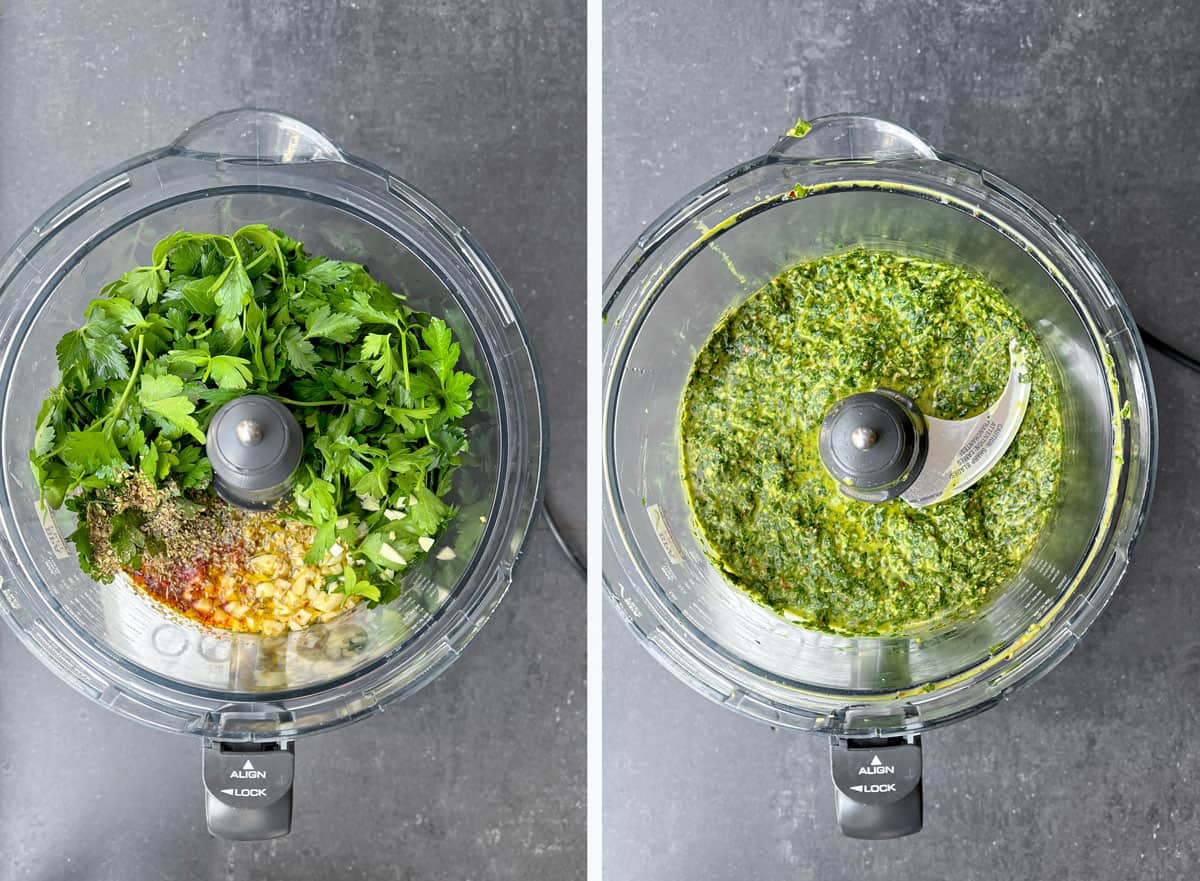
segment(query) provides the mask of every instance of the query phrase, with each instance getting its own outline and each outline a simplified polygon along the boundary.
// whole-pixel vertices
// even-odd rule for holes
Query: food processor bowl
[[[731,169],[685,197],[645,231],[607,278],[603,364],[604,566],[606,590],[640,641],[681,679],[715,701],[772,725],[829,735],[834,741],[834,773],[843,831],[862,837],[887,837],[919,829],[920,770],[875,754],[888,745],[918,749],[920,732],[980,711],[1052,667],[1068,653],[1103,608],[1122,576],[1150,502],[1157,445],[1156,408],[1145,351],[1124,301],[1101,263],[1065,222],[1001,177],[966,161],[941,154],[901,126],[862,116],[836,115],[796,128],[764,156]],[[804,629],[732,587],[712,561],[695,523],[684,488],[679,427],[681,399],[693,361],[723,316],[790,266],[861,246],[949,263],[973,270],[1002,290],[1028,323],[1049,361],[1059,392],[1064,433],[1059,501],[1033,551],[1015,576],[973,615],[929,623],[901,636],[853,638]],[[839,749],[871,747],[873,759],[916,782],[865,794],[863,780],[839,781]],[[905,801],[902,793],[917,793],[917,820],[870,819]]]
[[[360,719],[389,702],[412,693],[443,671],[487,621],[508,587],[540,497],[546,433],[539,372],[516,302],[491,261],[469,232],[404,180],[342,151],[319,131],[285,115],[256,109],[224,112],[193,126],[166,148],[137,157],[85,184],[44,214],[0,262],[0,574],[0,614],[35,655],[70,685],[123,715],[162,729],[201,736],[219,755],[235,750],[239,769],[256,745],[273,752],[292,739]],[[135,265],[149,264],[152,245],[175,230],[229,233],[249,223],[266,223],[302,241],[311,253],[359,262],[414,307],[443,317],[460,341],[466,369],[476,375],[475,406],[466,423],[470,444],[448,500],[460,510],[439,541],[455,551],[451,560],[428,556],[402,576],[406,588],[395,602],[369,609],[365,603],[337,620],[273,638],[210,628],[171,613],[127,582],[98,585],[82,573],[65,535],[74,529],[73,514],[41,511],[28,458],[41,399],[57,380],[55,342],[82,322],[84,308],[101,287]],[[230,837],[263,837],[267,830],[213,815],[264,804],[277,790],[274,769],[264,796],[230,796],[210,787],[210,822]]]

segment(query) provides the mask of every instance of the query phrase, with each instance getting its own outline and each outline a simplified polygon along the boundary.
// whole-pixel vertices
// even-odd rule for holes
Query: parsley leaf
[[[412,531],[425,535],[431,535],[437,532],[450,509],[438,496],[422,484],[417,487],[414,494],[416,502],[408,506],[406,525]]]
[[[428,349],[421,351],[415,360],[419,363],[429,366],[440,380],[444,383],[457,363],[460,352],[458,344],[452,341],[452,334],[445,322],[438,318],[432,318],[427,326],[422,332],[422,338]]]
[[[69,332],[62,337],[56,347],[56,353],[63,380],[70,378],[82,386],[87,386],[93,381],[119,380],[129,377],[129,367],[126,356],[127,348],[123,340],[123,327],[119,321],[103,314],[94,314],[81,329]]]
[[[300,508],[308,514],[314,521],[321,522],[336,519],[337,511],[334,493],[335,489],[334,485],[319,477],[313,476],[310,471],[308,480],[302,483],[298,481],[293,493]]]
[[[187,432],[201,443],[205,443],[205,435],[200,431],[198,423],[191,415],[195,408],[194,403],[183,394],[183,381],[175,375],[152,376],[143,374],[137,399],[167,437],[173,438]]]
[[[137,570],[142,566],[142,554],[148,541],[141,528],[145,522],[143,513],[132,509],[128,509],[110,518],[111,531],[109,538],[109,543],[121,564]]]
[[[312,566],[320,564],[333,545],[336,535],[336,525],[333,519],[323,521],[316,531],[313,542],[304,557],[305,562]]]
[[[208,368],[208,374],[217,384],[220,389],[243,389],[247,387],[252,378],[250,363],[247,359],[230,355],[221,355],[210,358]]]
[[[123,457],[109,434],[102,430],[76,430],[68,433],[65,438],[60,453],[62,460],[71,471],[82,474],[108,468],[118,468],[123,462]]]
[[[385,385],[390,383],[400,369],[399,362],[391,345],[391,334],[372,334],[365,335],[362,346],[362,354],[364,358],[369,359],[369,368],[379,381]]]
[[[399,329],[403,320],[403,315],[399,301],[395,305],[375,303],[370,293],[364,290],[355,290],[350,301],[342,303],[343,310],[355,316],[364,324],[383,324],[390,325]]]
[[[339,343],[347,343],[351,341],[361,322],[352,315],[341,313],[333,313],[329,305],[322,305],[305,318],[306,330],[305,339],[320,338]]]
[[[218,307],[215,297],[215,285],[212,279],[205,277],[184,282],[179,289],[182,298],[193,312],[203,317],[215,316],[218,312]]]
[[[297,371],[307,374],[315,374],[319,361],[312,343],[305,339],[298,327],[290,326],[285,329],[282,337],[284,348],[289,365]]]
[[[239,319],[244,308],[253,297],[253,289],[245,269],[239,259],[230,263],[216,285],[212,290],[213,300],[218,308],[218,315],[227,322]]]
[[[114,298],[119,298],[136,306],[140,306],[145,303],[154,304],[165,288],[161,272],[154,267],[139,267],[127,272],[112,289],[111,294]]]
[[[98,313],[106,315],[126,328],[142,324],[144,320],[142,313],[133,303],[120,297],[114,297],[109,299],[94,300],[89,306],[86,314],[91,315]]]
[[[454,371],[446,379],[443,390],[443,397],[445,404],[445,419],[456,420],[466,415],[471,410],[471,388],[476,377],[464,372]]]
[[[322,285],[333,285],[347,278],[355,268],[355,264],[341,261],[323,259],[307,267],[303,273],[304,277]]]
[[[366,579],[361,579],[357,576],[354,567],[346,566],[343,573],[343,582],[341,592],[348,596],[362,596],[375,601],[380,600],[380,590]]]

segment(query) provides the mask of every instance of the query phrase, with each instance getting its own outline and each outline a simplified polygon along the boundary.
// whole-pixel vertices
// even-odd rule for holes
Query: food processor
[[[621,259],[606,281],[603,362],[604,573],[607,592],[638,639],[673,673],[710,699],[763,723],[829,737],[838,824],[852,838],[892,838],[916,832],[923,826],[922,733],[978,713],[1051,669],[1073,648],[1110,598],[1124,572],[1150,502],[1157,447],[1156,408],[1145,351],[1126,305],[1101,263],[1065,222],[997,174],[936,150],[902,126],[864,116],[835,115],[798,125],[765,155],[732,168],[686,196],[651,225]],[[1059,499],[1034,550],[1012,579],[969,616],[930,622],[900,636],[857,638],[818,632],[783,618],[731,585],[714,564],[691,513],[684,487],[679,426],[681,399],[694,359],[724,315],[790,266],[863,246],[968,268],[1002,291],[1032,329],[1058,387],[1064,433]]]
[[[493,264],[469,232],[403,179],[346,153],[317,130],[281,113],[243,109],[218,114],[188,129],[168,147],[132,159],[88,182],[45,213],[0,262],[0,614],[26,646],[68,685],[123,715],[151,726],[200,738],[209,831],[231,839],[270,838],[290,829],[295,740],[358,720],[426,685],[458,656],[492,614],[509,586],[541,494],[547,435],[539,372],[517,304]],[[265,223],[299,239],[314,254],[359,262],[416,308],[444,318],[460,343],[465,368],[475,375],[474,409],[465,422],[470,444],[447,500],[460,510],[439,541],[454,552],[428,556],[404,573],[399,599],[370,609],[364,602],[337,620],[271,638],[208,627],[170,612],[127,582],[97,584],[82,573],[65,535],[74,529],[73,514],[41,509],[28,457],[43,394],[57,382],[56,341],[83,322],[84,308],[103,286],[134,266],[148,264],[153,243],[178,229],[228,234],[249,223]],[[247,400],[213,444],[235,450],[237,437],[252,446],[275,419],[283,427],[291,415],[275,401]],[[224,468],[226,497],[270,503],[286,476],[271,463]]]

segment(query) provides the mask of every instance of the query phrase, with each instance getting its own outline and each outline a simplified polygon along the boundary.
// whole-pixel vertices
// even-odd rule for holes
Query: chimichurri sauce
[[[949,265],[862,249],[800,265],[781,274],[723,320],[697,357],[684,394],[681,423],[685,477],[695,517],[717,563],[735,584],[767,605],[813,629],[856,636],[905,633],[932,619],[967,615],[982,605],[990,592],[1010,579],[1035,545],[1055,502],[1059,484],[1062,438],[1057,389],[1034,336],[1005,297],[978,275]],[[884,386],[912,398],[925,414],[958,420],[980,413],[1001,394],[1009,372],[1009,342],[1014,339],[1026,350],[1032,387],[1029,406],[1016,439],[999,463],[977,485],[939,504],[917,510],[901,500],[866,504],[843,495],[820,461],[816,444],[825,410],[843,396]]]

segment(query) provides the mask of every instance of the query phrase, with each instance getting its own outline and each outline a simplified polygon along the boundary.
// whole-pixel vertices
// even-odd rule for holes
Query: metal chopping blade
[[[987,474],[1009,448],[1021,425],[1029,402],[1031,386],[1026,368],[1026,354],[1013,340],[1010,344],[1010,372],[1005,388],[999,399],[981,414],[967,420],[948,420],[926,416],[927,450],[924,465],[911,485],[899,496],[914,507],[923,507],[940,502],[966,490]]]
[[[883,388],[842,398],[829,409],[822,424],[817,446],[823,462],[843,493],[866,503],[900,498],[917,508],[935,504],[968,489],[989,472],[1009,448],[1024,418],[1030,394],[1026,355],[1014,340],[1010,344],[1010,373],[1001,397],[981,414],[966,420],[948,420],[926,416],[905,395]]]

